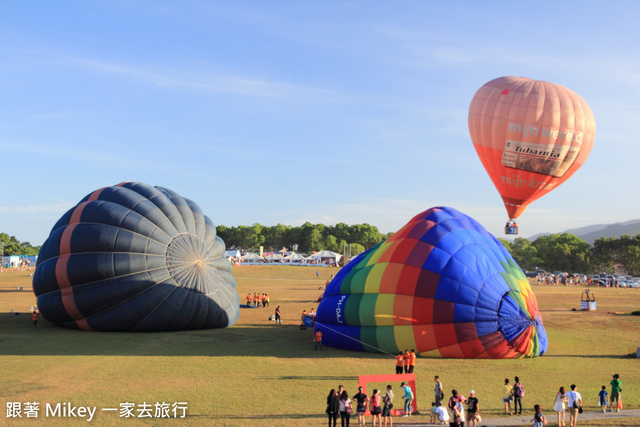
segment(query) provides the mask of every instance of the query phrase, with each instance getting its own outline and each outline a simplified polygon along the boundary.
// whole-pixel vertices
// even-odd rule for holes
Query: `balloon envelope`
[[[224,257],[225,243],[217,236],[214,224],[195,203],[167,189],[134,182],[127,182],[93,191],[57,222],[41,249],[32,283],[41,315],[58,325],[87,330],[112,331],[153,331],[226,327],[235,324],[239,314],[239,300],[229,261]]]
[[[452,208],[436,207],[421,213],[388,239],[359,256],[342,269],[327,287],[316,314],[316,326],[323,332],[323,342],[331,346],[361,351],[382,351],[395,354],[406,349],[415,349],[421,356],[460,358],[510,358],[539,356],[547,350],[547,339],[535,297],[524,274],[501,243],[474,220]]]
[[[482,163],[502,198],[510,218],[517,218],[525,209],[527,205],[560,185],[575,173],[585,161],[593,146],[596,128],[594,116],[586,102],[573,91],[557,84],[518,77],[501,77],[487,83],[477,91],[470,104],[468,122],[471,139]]]

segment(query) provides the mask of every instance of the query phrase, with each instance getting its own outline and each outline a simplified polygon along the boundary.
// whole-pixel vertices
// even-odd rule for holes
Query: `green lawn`
[[[316,268],[306,267],[243,266],[233,268],[241,301],[250,292],[268,292],[271,296],[271,309],[243,309],[237,324],[229,329],[164,333],[102,333],[75,331],[56,327],[42,319],[35,330],[26,311],[35,303],[28,272],[0,273],[0,405],[5,409],[7,402],[39,402],[40,418],[16,420],[0,415],[4,425],[85,425],[85,419],[43,417],[45,404],[71,402],[76,406],[98,407],[91,425],[163,425],[160,418],[124,419],[100,408],[118,408],[121,403],[187,403],[186,418],[164,422],[173,425],[275,426],[325,425],[325,400],[329,390],[343,384],[351,395],[356,393],[358,375],[394,373],[395,360],[387,355],[350,352],[326,347],[322,353],[313,351],[312,330],[301,331],[298,326],[301,309],[314,307],[326,281],[338,269],[320,268],[320,277],[316,279]],[[624,289],[595,289],[598,307],[596,312],[579,312],[581,288],[534,286],[550,342],[549,352],[541,358],[509,360],[418,359],[416,375],[420,410],[431,402],[434,375],[440,376],[448,393],[454,387],[465,394],[475,388],[486,419],[501,414],[501,387],[505,377],[519,376],[526,387],[525,410],[531,414],[534,403],[540,403],[551,421],[555,418],[550,410],[557,388],[576,383],[584,398],[587,411],[594,410],[600,385],[609,385],[612,373],[619,373],[622,379],[625,408],[638,408],[640,401],[640,360],[626,356],[628,348],[640,345],[640,317],[607,314],[640,309],[640,291]],[[283,326],[275,325],[267,320],[278,304],[282,306]],[[428,421],[428,416],[417,416],[411,422]],[[16,291],[16,286],[24,286],[25,291]],[[9,314],[10,309],[24,314]]]

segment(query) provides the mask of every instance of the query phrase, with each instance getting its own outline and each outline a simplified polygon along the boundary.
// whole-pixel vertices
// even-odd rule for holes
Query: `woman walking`
[[[558,427],[565,427],[565,420],[566,404],[567,398],[565,395],[565,387],[560,387],[555,397],[553,406],[553,410],[557,413],[558,421]]]

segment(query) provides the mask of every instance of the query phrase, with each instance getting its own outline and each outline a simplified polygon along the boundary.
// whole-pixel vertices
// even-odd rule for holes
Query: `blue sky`
[[[640,2],[528,2],[519,7],[514,2],[360,1],[94,1],[0,2],[0,158],[4,176],[0,201],[0,230],[35,245],[42,244],[56,220],[90,191],[124,181],[138,181],[169,188],[195,201],[216,224],[230,225],[326,223],[371,223],[384,232],[396,231],[416,214],[434,206],[449,205],[475,218],[494,234],[500,237],[507,215],[500,198],[477,157],[466,126],[469,103],[478,87],[497,77],[509,75],[552,81],[574,90],[590,104],[597,122],[595,144],[588,161],[568,182],[532,204],[520,218],[521,236],[640,218],[640,146],[640,56],[638,52]]]

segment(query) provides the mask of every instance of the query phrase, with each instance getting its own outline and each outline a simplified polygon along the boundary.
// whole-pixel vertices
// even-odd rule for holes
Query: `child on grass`
[[[430,424],[435,424],[436,422],[436,418],[437,414],[436,411],[437,407],[435,403],[436,402],[432,402],[432,405],[430,417]]]
[[[534,427],[542,427],[544,426],[546,422],[546,418],[544,416],[541,411],[541,408],[539,404],[535,404],[534,407],[535,414],[533,419],[532,420],[534,423]]]
[[[607,406],[608,406],[607,399],[608,394],[606,390],[606,386],[604,385],[603,385],[601,390],[598,395],[599,406],[601,407],[603,413],[606,412]]]

